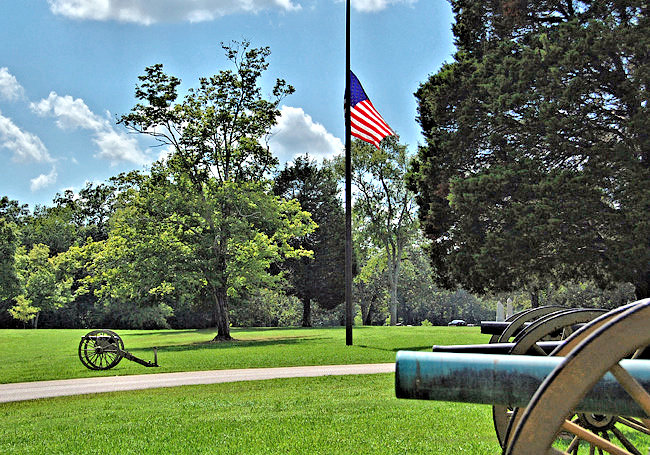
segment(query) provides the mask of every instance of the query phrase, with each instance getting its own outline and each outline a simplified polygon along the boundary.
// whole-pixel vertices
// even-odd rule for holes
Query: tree
[[[15,265],[15,255],[18,242],[15,223],[8,221],[4,216],[0,216],[0,305],[4,301],[14,299],[18,293],[19,288]]]
[[[66,210],[70,212],[70,222],[79,229],[78,237],[84,242],[89,236],[95,241],[105,240],[108,236],[108,224],[110,217],[115,210],[114,206],[118,193],[115,183],[120,177],[115,177],[108,183],[97,183],[89,182],[76,194],[71,190],[66,190],[61,194],[57,193],[54,199],[55,207],[61,210]]]
[[[387,262],[386,272],[389,283],[391,301],[390,306],[390,324],[394,326],[397,322],[398,295],[397,291],[401,264],[405,248],[409,245],[418,228],[417,224],[414,195],[406,186],[406,178],[410,158],[407,153],[406,146],[400,145],[395,137],[391,136],[382,141],[380,149],[362,141],[354,141],[352,149],[352,182],[355,188],[356,198],[353,209],[359,230],[377,247],[384,250]]]
[[[288,242],[296,235],[304,235],[314,228],[308,216],[295,205],[269,195],[265,177],[278,163],[263,143],[279,115],[279,101],[295,90],[280,78],[276,81],[270,101],[262,97],[259,81],[268,64],[266,60],[270,53],[268,48],[250,48],[250,42],[221,45],[235,70],[224,70],[209,78],[201,78],[197,88],[190,89],[182,102],[177,102],[180,79],[165,74],[160,64],[146,68],[134,95],[140,102],[119,121],[136,132],[151,136],[167,147],[171,154],[168,162],[153,170],[151,179],[145,181],[136,205],[139,214],[145,214],[144,221],[170,236],[170,241],[177,242],[177,248],[186,252],[185,271],[193,271],[213,303],[218,333],[214,340],[230,340],[229,297],[250,285],[270,279],[268,268],[271,261],[305,252],[291,248]]]
[[[477,293],[527,288],[535,302],[538,292],[553,283],[582,278],[595,280],[602,286],[618,280],[635,283],[637,298],[648,297],[650,272],[649,223],[645,215],[650,203],[649,179],[650,122],[647,110],[648,40],[647,6],[641,1],[610,2],[588,1],[539,2],[452,0],[456,21],[454,29],[458,51],[452,63],[447,64],[418,89],[419,119],[426,140],[412,169],[411,188],[416,192],[422,226],[431,241],[429,252],[437,282],[449,288],[460,286]]]
[[[21,237],[22,243],[27,249],[31,249],[35,246],[39,244],[47,245],[52,256],[66,251],[76,242],[83,239],[79,227],[74,222],[75,214],[71,206],[58,206],[52,207],[40,206],[36,206],[33,214],[24,217],[21,228]]]
[[[48,246],[41,244],[37,244],[28,252],[21,246],[16,253],[16,268],[21,288],[20,294],[16,299],[16,305],[10,309],[11,316],[24,322],[33,320],[33,327],[38,328],[39,315],[44,311],[55,311],[71,301],[73,297],[71,291],[72,279],[58,276],[55,263],[49,256],[50,252]]]
[[[345,285],[344,279],[345,251],[343,247],[345,240],[345,221],[343,209],[338,196],[337,178],[329,167],[320,168],[306,156],[295,159],[293,164],[287,164],[274,181],[274,193],[280,196],[298,201],[302,209],[311,214],[312,220],[319,226],[315,231],[294,241],[295,245],[306,250],[313,251],[313,258],[303,257],[286,261],[282,266],[287,270],[293,292],[303,304],[302,326],[311,328],[311,301],[316,302],[321,308],[331,309],[343,302]]]
[[[353,294],[354,302],[359,306],[361,313],[361,321],[363,325],[384,324],[388,317],[389,313],[388,303],[390,302],[390,294],[388,290],[390,286],[387,279],[386,266],[386,257],[383,251],[374,248],[359,255],[360,261],[363,265],[360,269],[358,274],[354,277],[353,286]],[[367,257],[368,252],[375,255]]]
[[[41,309],[40,308],[31,306],[31,302],[23,295],[16,296],[16,304],[8,309],[9,314],[15,319],[21,321],[23,324],[24,328],[28,322],[34,320],[37,316]]]

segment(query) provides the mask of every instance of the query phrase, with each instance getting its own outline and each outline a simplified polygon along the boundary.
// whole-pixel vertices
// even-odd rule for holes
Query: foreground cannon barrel
[[[517,343],[492,343],[488,344],[458,345],[434,345],[432,348],[432,352],[466,353],[487,354],[510,354],[510,353]],[[535,347],[531,347],[526,354],[529,355],[540,355],[540,352],[544,352],[547,356],[555,349],[562,344],[562,341],[544,341],[536,343],[536,347],[542,350],[537,352]]]
[[[526,406],[541,383],[562,361],[561,357],[495,355],[491,354],[434,353],[402,351],[397,353],[395,382],[396,397],[403,398],[504,405],[511,407]],[[608,372],[589,393],[576,409],[576,412],[648,417],[640,407],[625,391],[612,375]],[[650,360],[621,360],[620,365],[628,371],[646,390],[650,388]]]

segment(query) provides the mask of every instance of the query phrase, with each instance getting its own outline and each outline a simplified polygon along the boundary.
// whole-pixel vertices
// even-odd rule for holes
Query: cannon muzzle
[[[460,353],[434,353],[401,351],[397,353],[395,382],[396,396],[400,398],[420,399],[501,405],[512,407],[525,407],[541,383],[564,358],[558,357]],[[611,374],[607,373],[587,395],[576,409],[577,412],[588,413],[648,417]],[[650,360],[621,360],[620,365],[632,375],[646,390],[650,388]]]

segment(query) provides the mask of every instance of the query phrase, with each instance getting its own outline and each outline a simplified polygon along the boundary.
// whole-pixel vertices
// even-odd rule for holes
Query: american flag
[[[362,140],[373,144],[378,148],[381,140],[385,137],[395,134],[374,107],[364,90],[356,76],[350,70],[350,85],[351,107],[350,113],[351,121],[351,135]]]

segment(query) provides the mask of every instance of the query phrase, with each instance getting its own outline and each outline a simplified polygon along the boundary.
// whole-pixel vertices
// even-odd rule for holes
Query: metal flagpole
[[[345,113],[346,135],[345,164],[345,205],[346,229],[345,252],[345,294],[346,316],[346,345],[350,347],[353,343],[352,332],[353,313],[352,308],[352,255],[351,200],[351,121],[350,117],[351,101],[350,76],[350,0],[346,0],[346,68]]]

